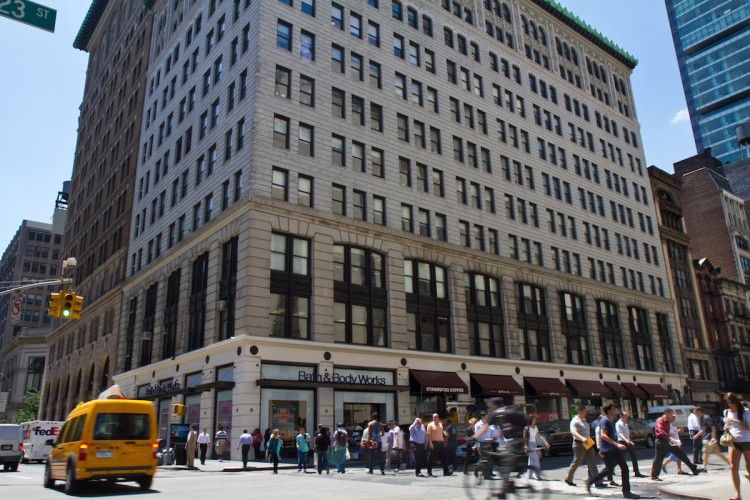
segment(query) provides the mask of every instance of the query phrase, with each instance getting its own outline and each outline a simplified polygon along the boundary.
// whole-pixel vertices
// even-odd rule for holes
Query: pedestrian
[[[605,416],[602,412],[597,418],[593,423],[592,421],[592,427],[594,428],[596,448],[598,451],[601,447],[601,432],[600,434],[601,429],[599,425],[600,420]],[[610,470],[610,474],[607,478],[610,486],[619,486],[614,480],[612,473]]]
[[[452,474],[448,466],[445,443],[445,433],[438,414],[434,413],[432,416],[432,421],[428,424],[426,429],[428,446],[430,455],[428,465],[428,476],[433,477],[432,470],[437,463],[438,459],[440,460],[443,468],[443,475],[448,476]]]
[[[664,459],[667,454],[671,453],[678,459],[685,463],[694,475],[696,475],[701,472],[696,465],[692,463],[679,446],[674,446],[671,442],[670,428],[675,417],[673,408],[666,408],[663,415],[656,420],[655,430],[656,440],[655,455],[652,466],[651,475],[651,479],[655,481],[662,481],[659,477]]]
[[[475,432],[474,427],[477,422],[476,418],[472,417],[469,421],[465,431],[466,437],[466,446],[465,459],[464,464],[463,473],[467,475],[469,474],[469,468],[473,461],[475,455],[475,451],[474,449],[476,441],[474,436]]]
[[[384,464],[382,450],[382,446],[383,426],[379,419],[379,414],[376,412],[372,412],[372,419],[367,425],[370,455],[369,474],[373,474],[373,469],[377,461],[382,475],[384,475]]]
[[[251,434],[253,439],[254,457],[255,460],[260,460],[261,454],[261,445],[263,441],[263,436],[261,433],[259,428],[255,428]]]
[[[413,423],[409,426],[410,440],[415,460],[415,475],[418,477],[423,477],[425,476],[421,473],[422,467],[426,466],[426,429],[422,423],[421,419],[418,416]]]
[[[600,429],[601,439],[600,454],[603,458],[606,466],[596,476],[588,478],[585,483],[587,493],[590,493],[590,486],[601,481],[606,476],[612,477],[615,466],[619,466],[621,475],[622,493],[624,498],[640,498],[640,496],[632,493],[630,489],[629,470],[623,454],[626,448],[624,444],[615,441],[616,432],[614,422],[616,418],[618,411],[614,403],[609,402],[602,409],[604,414],[600,420],[598,428]]]
[[[397,473],[401,467],[402,460],[405,460],[405,445],[403,432],[397,422],[393,421],[391,423],[391,428],[389,431],[389,440],[391,443],[391,449],[390,466],[395,468],[395,472]]]
[[[733,440],[732,446],[729,447],[729,459],[731,467],[732,482],[735,490],[735,495],[731,500],[740,500],[740,488],[739,471],[740,459],[744,457],[747,472],[744,476],[750,481],[750,411],[741,403],[736,395],[732,392],[728,392],[723,399],[726,408],[724,412],[724,420],[725,428],[729,425],[729,431]]]
[[[305,427],[300,427],[297,436],[294,438],[298,456],[298,472],[307,472],[307,468],[309,448],[308,442],[311,436],[305,432]]]
[[[529,479],[533,479],[535,474],[537,480],[543,480],[541,476],[541,467],[539,457],[539,449],[537,443],[539,440],[549,449],[549,444],[539,432],[537,425],[537,418],[534,414],[528,417],[528,424],[524,429],[524,437],[525,451],[528,455],[528,467]]]
[[[271,433],[268,441],[266,441],[265,446],[266,450],[265,455],[267,460],[270,460],[273,464],[273,473],[276,474],[278,473],[278,465],[280,457],[280,452],[282,444],[281,440],[279,436],[279,429],[274,429]]]
[[[201,465],[205,465],[205,461],[208,447],[210,444],[210,436],[207,431],[207,428],[203,428],[203,430],[198,436],[197,440],[200,452],[200,461]]]
[[[252,437],[247,430],[243,430],[243,432],[238,440],[238,444],[237,448],[241,449],[243,468],[247,467],[249,452],[252,445]]]
[[[458,431],[456,425],[449,421],[444,428],[446,439],[446,456],[451,474],[456,468],[457,437]]]
[[[194,463],[197,447],[197,439],[198,435],[195,429],[195,425],[190,424],[189,429],[186,441],[186,446],[187,466],[190,470],[195,468]]]
[[[490,414],[486,411],[481,411],[479,420],[474,424],[474,438],[476,442],[475,447],[475,453],[478,454],[480,463],[484,464],[489,461],[486,454],[495,451],[496,447],[495,439],[497,434],[489,422]],[[491,467],[481,467],[484,479],[491,479]]]
[[[368,430],[367,422],[364,422],[364,428],[360,440],[360,452],[365,463],[365,467],[370,470],[372,458],[370,451],[369,428]]]
[[[317,470],[318,474],[321,474],[324,469],[328,475],[330,472],[328,461],[328,452],[330,445],[330,436],[327,428],[322,425],[319,425],[317,434],[314,439],[314,447],[317,457]]]
[[[333,456],[338,473],[345,474],[345,464],[348,452],[348,434],[344,426],[343,422],[337,423],[337,429],[334,433],[334,452]]]
[[[727,464],[731,466],[729,459],[722,453],[717,438],[717,430],[713,419],[709,416],[705,414],[702,408],[698,407],[697,411],[702,427],[702,433],[703,443],[702,447],[703,451],[703,464],[702,469],[707,469],[709,462],[709,456],[712,454],[716,455]]]
[[[227,441],[227,434],[224,429],[223,425],[219,425],[219,430],[216,432],[214,440],[215,448],[215,452],[217,456],[219,462],[222,462],[224,454]]]
[[[620,419],[615,426],[617,435],[617,439],[619,443],[624,445],[626,450],[630,457],[634,473],[634,477],[641,478],[647,477],[640,473],[634,443],[630,438],[630,433],[628,424],[629,414],[627,411],[622,411]]]
[[[688,417],[687,422],[687,427],[692,444],[693,451],[692,458],[693,463],[697,465],[702,463],[702,448],[703,440],[702,427],[698,413],[700,409],[702,414],[702,408],[698,406],[695,406]]]
[[[689,475],[682,470],[682,463],[677,456],[672,453],[670,453],[665,460],[662,465],[662,472],[666,474],[667,472],[666,466],[671,462],[676,462],[677,474],[680,475]],[[679,448],[682,445],[679,434],[679,430],[674,423],[674,416],[670,425],[670,444]]]
[[[581,464],[585,460],[588,467],[588,477],[592,477],[598,474],[594,452],[594,442],[590,435],[591,429],[586,420],[587,412],[587,408],[580,404],[577,408],[577,413],[570,423],[570,430],[573,440],[572,445],[574,457],[567,474],[565,481],[568,485],[577,486],[573,481],[576,470]],[[598,487],[604,486],[600,483],[595,485]]]
[[[267,428],[264,433],[263,438],[264,448],[265,446],[265,444],[268,443],[269,440],[272,435],[272,429],[268,428]]]

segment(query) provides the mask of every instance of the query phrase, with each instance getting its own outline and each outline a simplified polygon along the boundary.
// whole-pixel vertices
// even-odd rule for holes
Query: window
[[[310,276],[310,241],[289,235],[273,233],[271,241],[271,253],[270,270],[271,274],[269,324],[270,336],[304,339],[309,339],[309,308],[312,286],[312,280]]]
[[[401,203],[401,212],[402,230],[409,232],[413,232],[414,228],[413,221],[413,209],[411,205]]]
[[[450,328],[450,302],[448,294],[447,271],[444,267],[432,263],[406,259],[404,263],[405,290],[407,297],[407,345],[409,349],[431,352],[440,352],[447,353],[452,352],[452,344]]]
[[[335,166],[339,166],[343,167],[346,165],[345,160],[345,138],[337,135],[332,135],[331,144],[331,164]]]
[[[370,87],[380,89],[381,87],[381,68],[380,64],[372,61],[370,61],[369,66],[369,79]]]
[[[343,25],[344,9],[340,5],[333,3],[331,7],[331,25],[337,29],[343,30]]]
[[[371,21],[368,21],[368,43],[377,47],[381,46],[380,45],[380,40],[379,25]]]
[[[289,149],[289,119],[278,115],[274,116],[274,136],[273,143],[275,148]]]
[[[298,187],[297,204],[304,206],[313,207],[313,180],[311,177],[300,175],[298,179]]]
[[[331,67],[332,71],[340,73],[344,73],[344,48],[340,46],[336,45],[332,45],[331,52]]]
[[[292,25],[283,21],[278,20],[277,24],[276,37],[276,42],[277,46],[285,50],[290,51],[292,50]]]
[[[393,53],[396,57],[404,59],[404,38],[400,35],[394,33],[393,38]]]
[[[332,116],[338,118],[345,118],[345,92],[341,90],[336,88],[332,88]]]
[[[360,39],[362,38],[362,17],[358,14],[351,12],[350,15],[350,32],[351,36]]]
[[[549,324],[544,289],[525,283],[518,283],[518,309],[517,316],[519,328],[519,339],[521,343],[521,350],[523,358],[528,360],[551,362]]]
[[[353,171],[360,172],[365,172],[366,170],[364,160],[364,155],[365,145],[356,141],[352,141],[352,167]]]
[[[299,103],[312,107],[314,107],[314,88],[315,80],[307,76],[301,75],[300,78],[300,92]]]
[[[605,367],[620,368],[625,368],[622,345],[622,333],[620,329],[618,309],[616,304],[598,299],[597,304],[597,315],[600,331],[600,343],[602,346],[603,363]]]
[[[383,117],[383,111],[381,106],[374,103],[370,103],[370,129],[381,132],[383,131],[383,125],[382,121]]]
[[[373,222],[376,224],[386,226],[385,200],[386,198],[374,195],[373,198]]]
[[[306,60],[311,61],[315,61],[315,35],[306,31],[302,30],[300,34],[300,57]]]
[[[346,189],[344,186],[333,184],[332,187],[332,193],[331,197],[332,201],[332,213],[339,215],[346,215]]]
[[[315,0],[300,0],[300,4],[301,10],[304,14],[311,16],[315,16]]]
[[[274,167],[272,173],[272,183],[271,198],[283,201],[288,201],[288,171]]]
[[[298,151],[300,155],[314,157],[314,127],[306,124],[300,123],[299,128],[299,144]]]
[[[651,337],[649,329],[648,312],[640,308],[628,306],[628,313],[630,328],[632,338],[636,364],[636,369],[640,371],[655,371],[656,367],[653,355]]]
[[[588,333],[588,329],[586,323],[586,315],[583,297],[567,292],[561,292],[560,297],[562,321],[561,326],[562,334],[566,338],[567,346],[567,363],[582,366],[590,365],[591,361],[589,350]]]
[[[291,71],[282,67],[278,66],[276,67],[275,82],[275,95],[286,98],[290,98],[290,97]]]
[[[366,193],[358,190],[353,190],[352,197],[352,217],[357,220],[367,221],[366,202]]]
[[[387,342],[387,331],[386,312],[388,307],[385,286],[385,256],[373,251],[352,246],[334,245],[333,249],[334,265],[334,280],[336,284],[334,288],[334,341],[343,343],[378,346],[385,346]]]
[[[506,358],[506,349],[504,331],[504,322],[502,304],[500,293],[500,282],[497,278],[473,273],[464,273],[464,282],[467,319],[469,334],[469,355]]]

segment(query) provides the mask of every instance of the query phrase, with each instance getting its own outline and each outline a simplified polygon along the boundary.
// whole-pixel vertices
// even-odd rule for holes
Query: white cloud
[[[678,111],[671,121],[672,124],[678,124],[684,122],[689,121],[689,113],[687,109],[688,108],[683,108],[682,110]]]

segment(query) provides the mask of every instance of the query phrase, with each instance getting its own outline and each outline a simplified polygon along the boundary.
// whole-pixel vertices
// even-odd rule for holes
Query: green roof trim
[[[73,43],[73,47],[80,50],[87,51],[87,45],[110,0],[92,0],[92,2],[75,39]]]
[[[532,0],[539,6],[559,19],[579,33],[600,47],[626,65],[631,70],[635,68],[638,63],[638,60],[580,18],[554,0]]]

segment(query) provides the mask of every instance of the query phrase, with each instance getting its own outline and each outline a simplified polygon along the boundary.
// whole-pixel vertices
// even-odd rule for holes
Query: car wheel
[[[152,484],[153,478],[153,476],[143,476],[142,478],[138,480],[139,485],[141,489],[145,490],[149,490]]]
[[[55,484],[55,480],[51,477],[51,469],[49,463],[47,463],[45,467],[44,476],[44,483],[43,483],[45,488],[53,488]]]
[[[80,481],[76,479],[75,474],[75,468],[73,464],[69,463],[67,467],[66,474],[65,487],[64,489],[66,494],[70,495],[75,494],[78,490],[80,486]]]
[[[10,464],[9,469],[12,472],[16,472],[18,469],[19,463],[15,462],[17,463],[14,463]]]
[[[646,437],[645,445],[647,448],[651,448],[653,447],[655,443],[654,436],[650,434]]]

